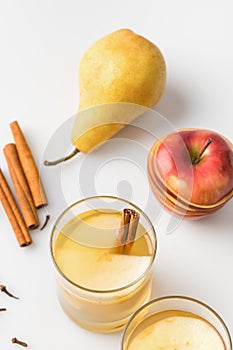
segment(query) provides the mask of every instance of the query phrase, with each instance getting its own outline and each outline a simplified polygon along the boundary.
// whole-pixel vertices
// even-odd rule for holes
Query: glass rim
[[[177,299],[191,302],[202,306],[213,314],[220,322],[226,332],[227,336],[229,339],[230,349],[228,350],[232,350],[232,341],[230,332],[225,322],[221,316],[211,307],[207,304],[199,300],[192,297],[179,295],[167,295],[169,296],[164,296],[156,298],[154,298],[148,302],[137,309],[132,315],[128,321],[124,329],[121,342],[121,350],[123,350],[123,344],[125,339],[126,333],[131,323],[139,313],[148,307],[161,301],[172,300],[173,300]],[[224,344],[225,346],[225,341]]]
[[[75,287],[87,292],[95,293],[100,295],[103,294],[108,294],[117,292],[125,290],[138,283],[149,271],[155,259],[157,251],[157,237],[156,232],[152,223],[148,216],[144,212],[143,210],[138,207],[138,206],[127,200],[116,196],[104,195],[96,195],[79,200],[75,202],[66,208],[58,217],[53,226],[52,231],[50,235],[50,239],[49,243],[50,247],[50,254],[54,266],[59,275],[63,277],[67,282],[71,284]],[[152,259],[151,260],[148,266],[142,274],[133,281],[121,287],[112,289],[102,289],[104,290],[93,289],[82,286],[68,278],[63,272],[58,265],[55,259],[53,249],[53,240],[55,233],[57,225],[59,222],[69,210],[82,203],[89,200],[97,199],[98,198],[102,198],[118,200],[126,203],[132,206],[142,214],[145,219],[150,226],[155,241]]]

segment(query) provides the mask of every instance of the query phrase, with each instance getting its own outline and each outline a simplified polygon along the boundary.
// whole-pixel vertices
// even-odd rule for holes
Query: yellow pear
[[[85,53],[81,61],[79,69],[79,78],[80,100],[79,111],[101,104],[117,102],[127,102],[142,105],[151,108],[156,104],[162,95],[165,85],[165,63],[162,55],[159,49],[152,43],[143,37],[127,29],[120,29],[102,38],[93,44]]]
[[[70,158],[79,151],[86,153],[110,138],[126,125],[139,115],[145,112],[145,107],[151,108],[158,102],[164,91],[166,78],[166,70],[164,58],[159,49],[152,42],[128,29],[120,29],[102,38],[93,44],[85,53],[81,61],[79,69],[79,80],[80,98],[79,111],[74,124],[71,138],[73,143],[76,147],[75,151],[69,156],[54,162],[46,162],[45,165],[53,165]]]

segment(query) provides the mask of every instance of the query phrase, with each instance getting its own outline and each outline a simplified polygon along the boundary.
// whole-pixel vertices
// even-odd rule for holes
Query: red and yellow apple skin
[[[184,129],[165,136],[162,140],[157,141],[152,147],[148,159],[148,176],[151,187],[155,195],[159,200],[168,210],[172,210],[176,214],[191,218],[196,217],[202,217],[214,213],[224,205],[233,195],[233,150],[231,142],[221,135],[214,131],[199,129]],[[207,143],[209,142],[201,157],[199,157]]]

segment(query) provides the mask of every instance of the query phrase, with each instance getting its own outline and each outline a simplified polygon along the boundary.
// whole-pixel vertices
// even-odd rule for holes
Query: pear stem
[[[76,148],[67,156],[54,161],[49,161],[45,160],[44,163],[45,166],[53,166],[58,164],[62,162],[64,162],[72,158],[78,153],[81,152]]]
[[[204,146],[201,151],[199,155],[196,157],[192,159],[192,163],[194,164],[198,164],[200,161],[202,156],[208,147],[212,142],[212,140],[213,139],[209,138]]]

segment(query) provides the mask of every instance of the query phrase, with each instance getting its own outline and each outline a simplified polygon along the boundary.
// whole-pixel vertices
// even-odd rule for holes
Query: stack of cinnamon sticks
[[[39,221],[36,210],[47,205],[47,198],[42,184],[40,178],[38,170],[27,142],[17,121],[13,121],[10,125],[15,144],[13,143],[7,144],[4,148],[4,154],[7,162],[10,175],[18,201],[19,208],[4,175],[0,168],[0,199],[10,222],[19,244],[22,247],[26,246],[32,243],[32,239],[28,230],[36,228],[39,226]]]

